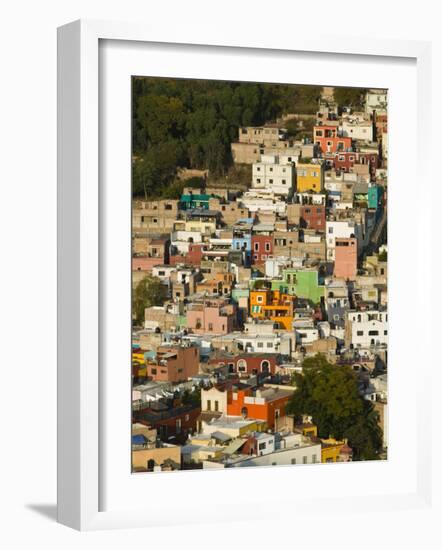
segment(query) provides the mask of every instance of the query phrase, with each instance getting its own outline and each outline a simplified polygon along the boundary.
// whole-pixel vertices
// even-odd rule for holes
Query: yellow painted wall
[[[306,192],[311,191],[320,192],[323,190],[324,172],[323,166],[318,164],[297,164],[296,170],[297,192]]]

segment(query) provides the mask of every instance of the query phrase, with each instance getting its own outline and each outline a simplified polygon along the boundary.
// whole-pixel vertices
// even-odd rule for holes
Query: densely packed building
[[[318,436],[317,428],[307,411],[302,420],[285,412],[293,391],[293,373],[302,372],[304,359],[321,354],[332,364],[350,366],[358,375],[360,395],[374,404],[383,433],[386,454],[388,413],[387,396],[388,305],[387,284],[387,96],[384,90],[367,90],[363,109],[358,113],[335,103],[332,89],[326,88],[314,118],[311,139],[291,140],[283,125],[290,118],[303,122],[303,115],[290,114],[262,126],[239,128],[238,140],[231,144],[233,162],[252,165],[246,191],[230,187],[185,188],[179,200],[133,201],[133,288],[149,275],[165,287],[165,303],[144,308],[144,326],[134,326],[132,367],[133,389],[132,465],[134,471],[160,471],[184,469],[237,467],[259,465],[303,464],[353,460],[348,440]]]

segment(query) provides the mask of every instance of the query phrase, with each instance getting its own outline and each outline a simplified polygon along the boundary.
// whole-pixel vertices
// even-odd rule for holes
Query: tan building
[[[178,214],[178,200],[158,200],[154,201],[133,201],[132,216],[133,231],[135,234],[139,232],[164,233],[168,233],[172,230],[174,222]]]
[[[158,447],[151,443],[147,448],[142,448],[142,447],[132,450],[132,470],[137,472],[146,471],[152,471],[156,470],[165,471],[177,470],[181,469],[181,450],[180,446],[160,442]]]
[[[238,141],[241,143],[262,145],[271,144],[275,144],[285,138],[285,130],[278,125],[274,124],[267,124],[260,127],[241,127],[238,131]]]
[[[274,237],[273,256],[277,258],[281,256],[291,257],[299,255],[299,233],[297,229],[292,231],[275,231],[273,235]]]
[[[215,211],[220,212],[221,220],[224,224],[228,226],[236,224],[240,219],[247,218],[250,216],[248,209],[242,206],[236,201],[222,201],[217,198],[210,198],[209,201],[209,209]]]
[[[185,381],[189,378],[198,374],[199,368],[199,347],[192,345],[183,346],[179,345],[161,345],[157,350],[156,360],[147,362],[146,366],[147,370],[147,376],[156,381],[177,383],[175,382]]]

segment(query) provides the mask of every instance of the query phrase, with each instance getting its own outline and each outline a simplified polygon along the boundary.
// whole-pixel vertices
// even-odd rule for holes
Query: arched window
[[[269,373],[270,371],[270,362],[267,360],[263,360],[261,363],[261,371],[264,373]]]
[[[237,368],[239,372],[246,372],[247,370],[247,364],[246,360],[242,359],[241,359],[237,361]]]
[[[248,414],[248,410],[247,407],[242,407],[241,412],[241,416],[242,414],[243,418],[247,418]]]

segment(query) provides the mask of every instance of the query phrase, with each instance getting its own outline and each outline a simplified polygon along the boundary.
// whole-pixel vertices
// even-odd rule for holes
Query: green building
[[[192,194],[183,194],[180,199],[179,208],[182,210],[202,209],[209,210],[209,201],[212,195],[204,194]]]
[[[368,208],[376,210],[380,207],[383,195],[383,187],[375,184],[368,187]]]
[[[325,286],[320,284],[319,275],[316,270],[302,270],[294,268],[283,269],[282,280],[272,281],[272,290],[277,290],[309,300],[315,304],[318,304],[325,295]]]

